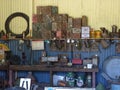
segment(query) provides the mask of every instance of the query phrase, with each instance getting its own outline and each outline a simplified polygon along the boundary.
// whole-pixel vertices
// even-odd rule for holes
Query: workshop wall
[[[26,13],[30,18],[30,22],[31,24],[31,21],[32,13],[36,13],[36,6],[43,6],[50,5],[54,5],[59,7],[59,13],[66,13],[70,15],[70,16],[77,17],[82,17],[80,16],[84,15],[88,16],[89,20],[89,22],[88,22],[90,26],[97,30],[99,27],[103,26],[107,28],[109,30],[111,30],[111,25],[115,24],[116,25],[119,27],[120,27],[120,16],[119,18],[120,12],[120,4],[119,6],[120,1],[118,0],[86,0],[51,0],[28,0],[9,0],[11,1],[5,0],[0,0],[0,7],[1,5],[0,12],[1,12],[0,15],[0,30],[3,29],[5,30],[4,26],[6,18],[12,13],[18,11]],[[30,24],[30,29],[32,27]],[[13,28],[15,27],[14,25]]]
[[[71,16],[76,17],[82,17],[80,16],[84,15],[88,16],[89,20],[88,25],[89,25],[95,29],[99,29],[99,27],[104,26],[108,28],[110,31],[111,29],[111,25],[115,24],[116,25],[120,27],[120,16],[119,18],[120,11],[119,13],[120,9],[120,4],[119,6],[120,1],[118,0],[113,0],[115,1],[111,0],[51,0],[53,1],[49,0],[34,0],[35,2],[34,1],[35,5],[34,8],[34,12],[36,12],[35,10],[36,6],[42,5],[46,6],[47,5],[55,5],[59,7],[59,13],[67,13]]]
[[[4,25],[6,20],[9,15],[15,12],[22,12],[27,14],[30,18],[30,30],[32,26],[31,22],[32,18],[32,14],[36,14],[36,6],[44,6],[49,5],[58,6],[59,10],[59,13],[65,13],[70,15],[68,16],[77,17],[82,17],[80,16],[85,15],[87,16],[89,21],[88,22],[90,26],[97,30],[102,26],[106,27],[109,30],[111,30],[111,26],[114,24],[120,27],[120,16],[119,18],[120,12],[120,4],[119,6],[120,0],[0,0],[0,7],[1,5],[0,12],[0,30],[5,30],[5,29]],[[114,48],[115,44],[112,44],[108,49],[99,49],[102,51],[91,53],[93,52],[82,52],[81,55],[83,59],[85,56],[89,57],[96,53],[99,55],[100,59],[100,61],[98,77],[101,77],[97,79],[98,81],[103,83],[106,84],[105,82],[106,82],[104,78],[101,76],[102,66],[102,62],[109,56],[113,55],[117,55]],[[21,51],[19,51],[13,46],[18,46],[19,42],[17,41],[10,41],[12,42],[7,42],[8,45],[13,52],[13,53],[21,56]],[[37,76],[41,76],[39,77],[45,76],[45,78],[42,78],[42,80],[38,77],[38,81],[47,81],[48,83],[48,73],[41,73],[39,72],[35,75]],[[41,53],[40,51],[37,51],[33,52],[33,59],[38,60],[39,56],[40,58]],[[24,50],[27,54],[27,56],[30,56],[28,52],[30,52],[30,50],[26,47],[24,47]],[[18,26],[14,26],[14,24],[10,27],[14,28],[21,28]],[[27,74],[23,73],[22,74],[18,74],[20,77],[21,75],[23,76]],[[20,29],[18,30],[14,29],[16,30],[14,31],[21,32]],[[56,52],[52,52],[53,56]],[[3,74],[1,73],[0,75],[3,75],[4,77],[4,72]],[[51,53],[51,52],[49,53],[50,55]],[[30,57],[28,57],[29,60]],[[101,46],[99,47],[101,48]]]
[[[32,17],[32,2],[31,1],[33,0],[9,0],[11,1],[5,0],[0,0],[0,7],[1,5],[0,12],[1,12],[0,15],[0,30],[5,30],[5,22],[8,16],[9,17],[12,13],[17,12],[22,12],[26,14],[30,17]],[[12,23],[13,24],[9,27],[11,27],[13,32],[17,33],[21,33],[21,28],[23,31],[24,25],[23,23],[25,22],[21,23],[20,20],[22,18],[18,19],[17,24],[18,22],[18,26],[17,27],[16,22]],[[30,21],[31,23],[31,18]]]
[[[33,63],[31,64],[38,64],[36,65],[40,64],[40,58],[42,55],[41,51],[40,50],[34,51],[35,50],[31,51],[31,47],[29,46],[27,41],[26,41],[23,43],[21,45],[19,40],[11,40],[9,41],[0,41],[0,43],[6,44],[10,49],[12,51],[12,55],[18,55],[22,61],[22,52],[24,52],[26,56],[27,64],[29,63],[29,65],[32,59]],[[97,78],[96,76],[97,83],[101,83],[100,82],[104,85],[107,86],[108,83],[107,82],[103,77],[101,74],[103,71],[103,64],[104,60],[110,56],[120,56],[120,53],[117,53],[115,48],[116,46],[116,42],[112,43],[109,43],[109,47],[108,48],[104,48],[100,45],[102,44],[99,44],[99,51],[93,52],[89,51],[85,52],[83,51],[79,51],[79,54],[81,54],[81,59],[87,58],[91,58],[92,56],[97,54],[99,57],[99,72],[97,74]],[[33,74],[39,83],[40,82],[45,82],[49,83],[50,81],[49,72],[44,72],[37,71],[33,72]],[[45,47],[46,47],[45,51],[47,51],[47,55],[52,56],[56,56],[60,54],[61,53],[68,54],[69,58],[68,56],[69,60],[71,60],[71,52],[55,51],[50,50],[49,45],[49,43],[45,43]],[[20,70],[17,75],[17,77],[26,77],[28,74],[28,72],[23,72],[25,71],[20,72]],[[0,76],[6,78],[7,76],[4,71],[2,72],[0,72]],[[13,58],[12,61],[13,62],[15,62]],[[66,75],[65,74],[64,71],[62,74]]]

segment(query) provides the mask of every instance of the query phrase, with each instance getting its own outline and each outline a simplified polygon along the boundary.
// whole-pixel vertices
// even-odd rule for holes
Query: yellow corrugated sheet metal
[[[118,26],[119,28],[120,26],[120,7],[119,3],[120,5],[120,0],[35,0],[35,6],[41,5],[45,6],[46,5],[57,5],[59,8],[59,13],[67,13],[71,16],[76,17],[82,17],[80,16],[84,15],[88,16],[89,24],[92,28],[97,29],[98,29],[103,26],[104,26],[108,29],[111,30],[111,26],[114,24]]]
[[[5,22],[7,18],[8,17],[13,13],[18,12],[22,12],[26,14],[30,17],[32,17],[32,6],[31,8],[32,4],[31,1],[33,0],[0,0],[0,7],[1,5],[0,12],[0,30],[3,30],[1,29],[5,30]],[[23,32],[23,29],[26,29],[25,22],[20,20],[22,19],[21,18],[17,18],[17,21],[13,19],[13,23],[10,23],[10,28],[12,28],[12,31],[16,33],[21,33],[21,29]],[[17,22],[17,26],[16,24]]]
[[[30,30],[32,27],[31,21],[32,19],[32,13],[36,13],[36,6],[42,6],[51,5],[58,6],[59,8],[59,13],[66,13],[73,17],[82,17],[80,16],[84,15],[88,16],[88,22],[91,27],[97,30],[98,29],[103,26],[110,30],[111,30],[111,26],[114,24],[120,27],[120,4],[120,0],[0,0],[0,7],[1,5],[0,12],[0,30],[3,29],[4,29],[4,24],[6,19],[11,13],[16,12],[23,12],[30,16]],[[15,26],[11,27],[14,28],[15,28]]]

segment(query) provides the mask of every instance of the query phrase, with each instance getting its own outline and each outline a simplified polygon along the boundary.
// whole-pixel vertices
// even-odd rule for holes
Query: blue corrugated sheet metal
[[[78,52],[81,54],[81,58],[89,58],[94,55],[97,54],[99,57],[99,72],[97,74],[97,82],[100,82],[104,84],[105,85],[107,85],[106,81],[102,76],[101,74],[102,70],[102,64],[105,59],[110,56],[116,55],[120,56],[120,54],[116,53],[115,48],[116,43],[114,43],[110,45],[107,49],[103,49],[101,45],[99,45],[99,51],[97,52]],[[9,41],[0,41],[0,43],[4,43],[7,44],[10,49],[11,49],[13,54],[18,55],[21,57],[22,56],[22,52],[26,52],[25,53],[27,57],[27,60],[31,60],[31,59],[37,62],[39,62],[41,55],[41,51],[32,51],[31,53],[31,49],[27,46],[24,43],[21,50],[18,50],[19,42],[19,40],[11,40]],[[49,72],[41,72],[35,71],[37,72],[33,72],[33,74],[36,78],[38,82],[45,82],[49,83],[50,81],[50,77]],[[66,52],[50,51],[50,48],[49,50],[47,43],[46,45],[47,50],[48,55],[55,56],[59,54],[60,53],[68,53],[69,55],[69,59],[71,59],[70,54],[71,56],[70,52]],[[26,72],[18,72],[18,77],[26,77],[28,73]],[[6,77],[5,73],[3,70],[1,73],[0,71],[0,76],[2,76]]]

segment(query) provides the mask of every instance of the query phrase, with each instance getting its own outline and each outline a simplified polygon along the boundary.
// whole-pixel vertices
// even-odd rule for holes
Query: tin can
[[[90,38],[95,38],[95,31],[94,30],[90,30]]]
[[[101,38],[101,31],[100,30],[96,30],[95,33],[95,38]]]
[[[82,16],[82,26],[88,26],[88,17],[86,16]]]

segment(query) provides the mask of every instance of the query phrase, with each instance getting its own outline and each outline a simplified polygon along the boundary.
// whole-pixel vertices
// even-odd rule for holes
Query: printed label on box
[[[88,26],[80,28],[82,29],[82,33],[89,33],[90,31],[90,27]]]

